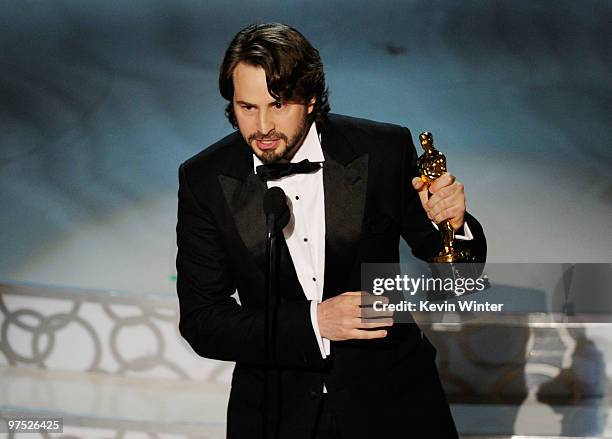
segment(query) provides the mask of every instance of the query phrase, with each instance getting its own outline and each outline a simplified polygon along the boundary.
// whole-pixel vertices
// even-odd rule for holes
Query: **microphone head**
[[[285,193],[281,188],[277,187],[272,187],[267,190],[264,196],[263,201],[263,206],[266,216],[270,214],[274,214],[275,216],[279,216],[287,206],[286,197]]]
[[[272,187],[267,190],[263,199],[263,208],[266,215],[274,214],[276,222],[275,227],[277,231],[283,228],[288,224],[290,217],[286,196],[283,190],[278,187]]]

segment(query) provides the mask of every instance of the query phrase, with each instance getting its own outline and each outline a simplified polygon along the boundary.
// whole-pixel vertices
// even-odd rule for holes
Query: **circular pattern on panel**
[[[90,361],[87,370],[96,370],[101,358],[101,343],[92,325],[78,315],[81,303],[75,300],[71,306],[71,310],[67,312],[61,312],[45,315],[36,310],[23,308],[12,311],[8,310],[2,296],[0,294],[0,310],[4,317],[0,331],[0,348],[10,365],[21,363],[35,365],[42,368],[47,366],[46,362],[56,347],[57,333],[73,323],[79,326],[90,336],[94,349],[94,354]],[[11,345],[10,331],[14,329],[23,331],[31,337],[28,354],[19,351],[18,347]]]
[[[104,311],[114,322],[109,338],[109,347],[114,358],[120,366],[116,373],[123,374],[130,372],[143,372],[158,368],[171,372],[176,378],[189,379],[188,375],[181,367],[165,358],[166,344],[162,332],[153,320],[160,320],[166,322],[176,322],[178,316],[174,310],[165,312],[147,305],[139,306],[137,315],[121,316],[114,310],[110,304],[103,304]],[[128,353],[121,349],[121,339],[129,337],[130,330],[132,334],[140,332],[140,346],[133,346],[132,353],[138,349],[142,350],[131,357],[128,357]],[[144,352],[148,347],[150,352]]]

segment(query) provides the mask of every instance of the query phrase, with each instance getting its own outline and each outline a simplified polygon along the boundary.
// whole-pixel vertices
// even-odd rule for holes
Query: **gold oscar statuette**
[[[425,152],[418,158],[417,163],[421,176],[423,182],[429,185],[447,171],[445,155],[434,147],[433,138],[432,134],[428,132],[424,132],[419,135],[420,143]],[[460,250],[455,248],[455,232],[449,220],[445,220],[438,224],[441,233],[444,247],[442,251],[435,257],[430,262],[439,263],[466,262],[470,259],[469,253],[465,250]]]

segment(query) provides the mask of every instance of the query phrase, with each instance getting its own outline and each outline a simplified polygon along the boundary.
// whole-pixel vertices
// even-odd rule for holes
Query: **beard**
[[[256,140],[261,140],[279,139],[279,144],[276,148],[269,150],[263,150],[256,154],[263,164],[267,164],[284,161],[290,161],[301,145],[309,129],[306,116],[299,125],[295,134],[290,138],[284,133],[274,130],[264,135],[259,132],[253,133],[248,137],[247,142],[255,152],[253,144]]]

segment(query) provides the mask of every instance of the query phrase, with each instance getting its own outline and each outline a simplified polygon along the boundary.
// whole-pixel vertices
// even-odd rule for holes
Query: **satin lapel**
[[[334,262],[339,260],[352,262],[355,257],[362,225],[367,183],[368,154],[363,154],[345,167],[331,158],[327,158],[324,167],[324,178],[326,237],[325,249],[326,257],[326,266],[325,270],[326,276],[334,270]]]
[[[325,157],[325,163],[323,169],[326,232],[325,245],[325,286],[330,287],[336,283],[330,282],[332,278],[352,267],[357,253],[362,226],[366,197],[368,174],[368,153],[357,155],[352,149],[345,137],[334,131],[329,126],[322,129],[322,145]]]
[[[228,204],[232,213],[239,234],[246,247],[255,259],[257,265],[261,267],[265,266],[266,248],[266,219],[263,210],[263,197],[267,188],[265,184],[251,171],[246,180],[242,180],[226,175],[221,175],[218,177]]]

